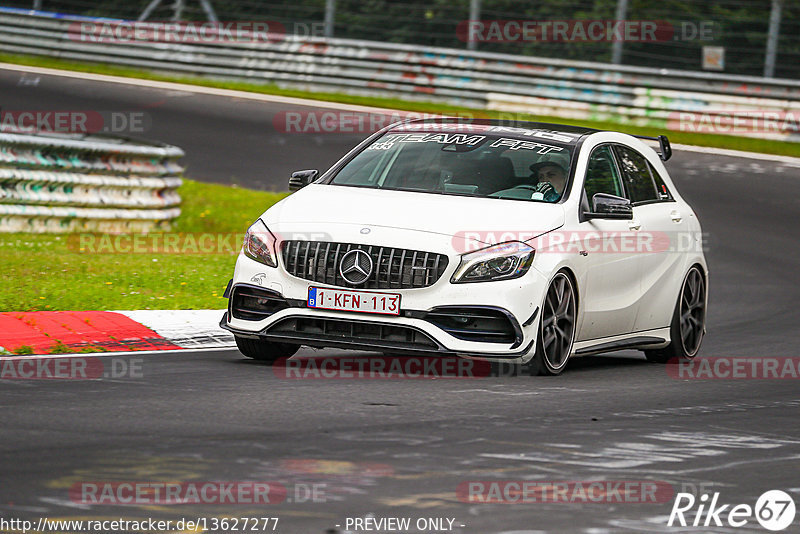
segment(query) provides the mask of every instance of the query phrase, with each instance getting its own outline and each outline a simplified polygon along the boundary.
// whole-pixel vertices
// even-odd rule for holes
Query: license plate
[[[400,311],[400,294],[333,289],[327,288],[309,287],[307,304],[309,308],[349,311],[378,314],[399,315]]]

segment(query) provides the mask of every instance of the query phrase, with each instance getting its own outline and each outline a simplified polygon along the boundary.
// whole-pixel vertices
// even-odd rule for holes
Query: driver
[[[546,155],[539,161],[529,166],[531,173],[526,183],[519,184],[512,188],[492,193],[492,197],[542,200],[546,202],[554,202],[558,201],[566,186],[567,174],[566,168],[569,164],[569,157],[560,155]]]
[[[538,183],[535,187],[536,191],[542,193],[545,201],[553,201],[557,200],[564,189],[566,180],[566,170],[559,164],[553,161],[546,161],[533,164],[529,167],[532,172],[531,178],[536,179]]]

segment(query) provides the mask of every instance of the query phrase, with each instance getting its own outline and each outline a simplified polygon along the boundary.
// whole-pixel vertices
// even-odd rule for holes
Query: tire
[[[299,349],[301,345],[265,341],[260,339],[254,339],[234,336],[239,351],[246,357],[265,362],[272,363],[281,358],[288,358],[295,354]]]
[[[528,373],[533,376],[542,375],[558,375],[566,368],[574,341],[577,316],[577,294],[574,283],[568,274],[560,270],[555,276],[548,287],[541,309],[541,317],[539,323],[539,332],[534,356],[527,364]]]
[[[656,363],[666,363],[692,359],[699,351],[705,330],[706,292],[706,281],[700,268],[695,265],[690,268],[686,275],[682,284],[670,326],[670,344],[664,348],[644,351],[647,360]]]

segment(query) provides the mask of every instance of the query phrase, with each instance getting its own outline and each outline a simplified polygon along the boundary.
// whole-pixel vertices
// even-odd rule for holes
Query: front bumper
[[[296,332],[290,333],[280,329],[274,331],[266,326],[262,331],[256,332],[234,328],[228,322],[229,315],[226,311],[220,322],[220,326],[238,336],[263,339],[269,341],[298,344],[321,348],[328,347],[354,350],[377,351],[411,355],[426,355],[455,356],[479,359],[501,359],[505,361],[522,361],[525,355],[530,352],[533,342],[519,350],[502,353],[494,353],[489,357],[486,353],[457,351],[450,350],[430,338],[431,343],[422,343],[388,339],[384,340],[367,338],[360,338],[357,334],[318,332]],[[377,322],[369,322],[359,321],[361,327],[369,325],[379,329],[384,325]],[[353,321],[330,321],[344,325],[355,326]],[[297,316],[286,319],[293,322],[299,318]],[[421,334],[421,331],[410,329],[408,330]]]
[[[219,325],[238,336],[311,346],[426,355],[456,355],[462,357],[523,363],[532,357],[531,350],[537,340],[539,307],[548,282],[535,268],[522,277],[514,280],[452,285],[449,280],[458,263],[453,261],[439,281],[426,288],[390,290],[401,295],[401,316],[389,316],[306,308],[307,287],[320,285],[291,276],[281,267],[269,268],[240,254],[228,296],[243,288],[266,297],[270,302],[263,315],[234,313],[231,308],[233,297],[229,302],[229,308]],[[493,324],[500,324],[504,317],[509,326],[507,335],[490,338],[455,328],[448,320],[447,314],[469,314],[473,311]]]

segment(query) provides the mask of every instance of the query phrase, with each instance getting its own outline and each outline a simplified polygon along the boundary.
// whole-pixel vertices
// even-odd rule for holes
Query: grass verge
[[[179,236],[182,251],[173,250],[151,252],[145,247],[130,247],[134,252],[104,246],[100,238],[111,239],[115,236],[94,236],[90,246],[84,246],[79,235],[0,234],[0,311],[76,310],[189,309],[211,309],[224,308],[227,302],[222,296],[227,281],[231,278],[235,261],[244,231],[263,211],[286,195],[186,180],[179,191],[182,197],[182,213],[173,226],[174,234]],[[221,235],[225,246],[216,247]],[[194,243],[200,247],[182,246]]]
[[[0,62],[92,73],[180,83],[250,92],[329,101],[424,113],[453,114],[476,114],[496,118],[508,117],[508,113],[428,102],[407,101],[397,98],[385,98],[361,96],[338,93],[312,92],[282,88],[274,85],[164,74],[146,70],[98,63],[98,64],[70,61],[47,57],[0,54]],[[703,134],[688,132],[666,131],[661,129],[609,121],[568,119],[559,117],[527,114],[513,114],[516,119],[579,125],[604,130],[624,131],[631,134],[652,136],[667,133],[672,143],[676,143],[800,157],[800,143],[759,139],[716,134]]]

